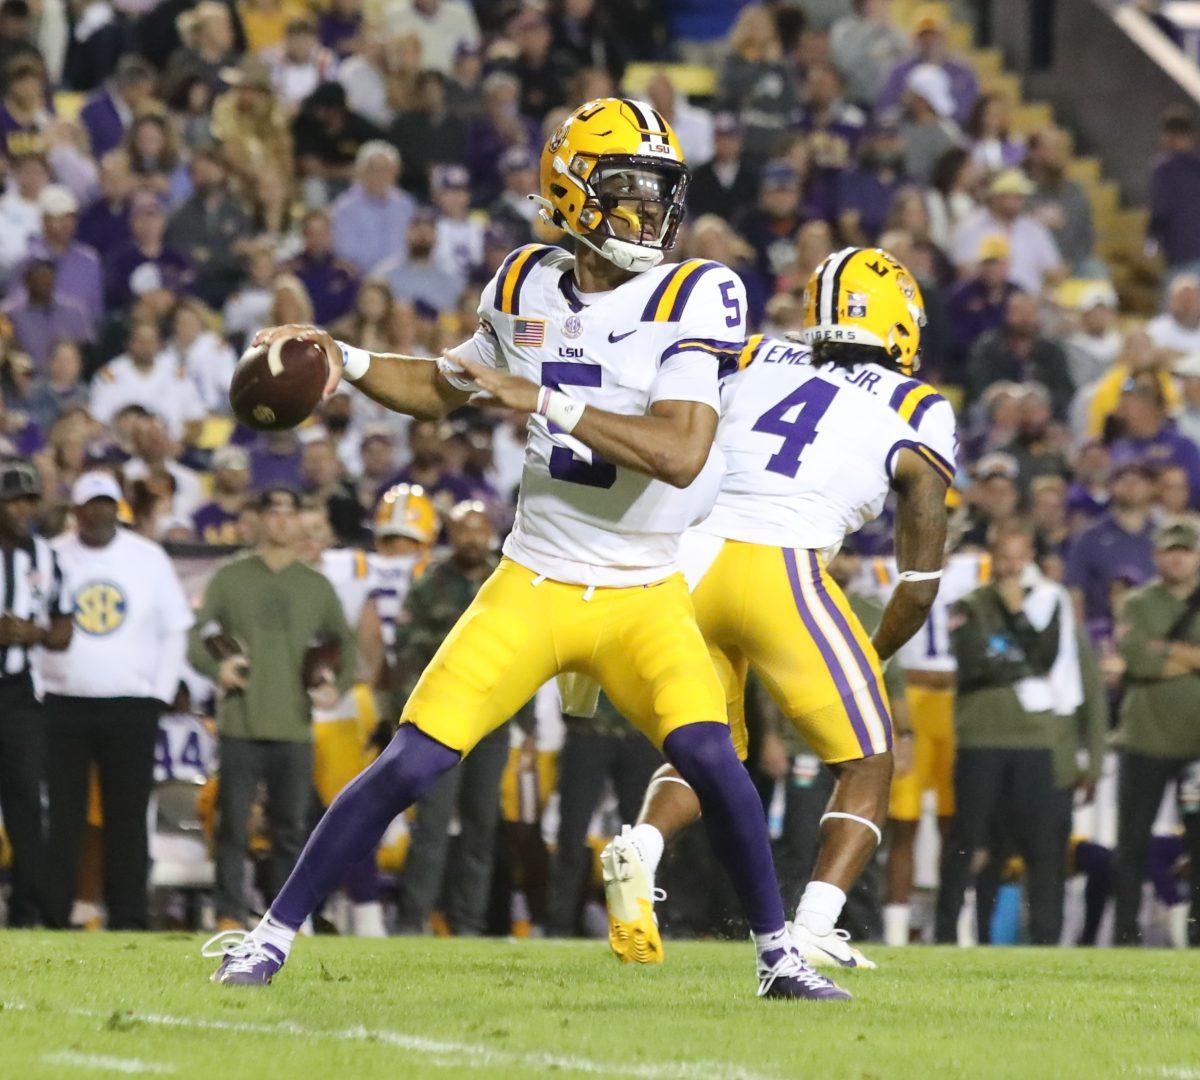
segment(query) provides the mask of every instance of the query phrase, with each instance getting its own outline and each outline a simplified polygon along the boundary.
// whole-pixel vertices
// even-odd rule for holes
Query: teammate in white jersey
[[[895,661],[905,669],[906,698],[912,733],[912,766],[893,780],[888,811],[889,842],[884,909],[884,942],[889,945],[907,945],[910,937],[910,898],[913,881],[913,852],[924,792],[934,790],[940,831],[946,836],[955,811],[954,772],[955,743],[953,713],[957,666],[950,642],[949,615],[951,607],[962,597],[990,580],[991,558],[987,552],[972,551],[953,554],[947,558],[938,594],[924,626],[897,652]],[[876,558],[864,565],[864,588],[886,603],[897,583],[898,572],[894,559]]]
[[[539,202],[546,221],[574,238],[575,254],[535,244],[514,251],[482,292],[479,332],[436,364],[407,356],[372,357],[311,327],[277,327],[255,337],[260,348],[297,333],[323,344],[331,362],[330,393],[343,375],[370,397],[394,410],[425,418],[445,415],[481,391],[503,407],[531,415],[516,521],[501,562],[434,657],[405,705],[399,730],[384,754],[334,800],[263,922],[245,938],[230,939],[217,981],[264,985],[282,966],[296,929],[354,861],[374,845],[390,821],[559,672],[579,672],[599,681],[616,707],[657,744],[698,793],[712,845],[740,894],[756,943],[760,996],[845,1000],[849,995],[804,964],[789,941],[758,797],[730,742],[723,692],[698,629],[686,584],[677,569],[679,535],[702,511],[692,486],[709,461],[718,419],[718,354],[745,337],[745,293],[729,268],[710,261],[663,265],[682,215],[688,172],[668,123],[646,103],[602,98],[577,109],[550,138],[541,157]]]
[[[882,838],[892,772],[892,725],[880,665],[921,627],[937,593],[946,527],[945,493],[953,477],[956,442],[953,409],[933,388],[914,378],[924,314],[917,286],[903,266],[881,250],[845,249],[827,258],[811,277],[805,292],[804,342],[751,338],[740,352],[729,356],[718,441],[727,469],[712,514],[685,538],[684,567],[693,583],[697,618],[726,691],[735,745],[744,759],[747,748],[742,700],[747,672],[753,668],[782,710],[838,777],[829,808],[822,820],[822,847],[790,932],[810,962],[874,967],[834,929],[846,896]],[[666,765],[652,783],[638,825],[613,841],[602,857],[612,928],[625,920],[621,913],[651,904],[653,876],[665,839],[699,815],[699,800]],[[824,567],[848,534],[879,514],[890,490],[897,493],[896,545],[901,573],[875,636],[870,639]]]

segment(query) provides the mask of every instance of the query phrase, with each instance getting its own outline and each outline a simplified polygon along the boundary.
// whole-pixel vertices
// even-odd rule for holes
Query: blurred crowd
[[[451,516],[473,506],[500,537],[510,524],[524,445],[520,422],[469,408],[441,423],[411,421],[342,390],[297,431],[257,434],[232,421],[226,391],[240,351],[262,325],[316,322],[363,349],[432,357],[472,333],[479,290],[515,245],[563,240],[535,217],[539,151],[546,137],[580,101],[620,93],[646,98],[675,127],[692,172],[678,256],[723,260],[744,279],[753,329],[783,334],[799,326],[803,284],[824,256],[844,245],[882,245],[913,270],[927,303],[921,373],[957,405],[962,445],[952,500],[958,543],[984,549],[995,524],[1018,515],[1032,524],[1037,566],[1071,588],[1112,693],[1123,679],[1113,614],[1125,594],[1156,576],[1154,530],[1200,511],[1200,169],[1195,115],[1180,107],[1165,114],[1152,178],[1151,235],[1165,269],[1160,312],[1146,321],[1126,314],[1100,256],[1089,195],[1068,173],[1072,138],[1055,125],[1018,136],[1004,95],[984,93],[969,62],[953,50],[945,4],[906,5],[901,26],[889,0],[738,3],[695,0],[120,0],[4,0],[0,5],[0,451],[37,463],[44,536],[73,529],[73,489],[96,469],[117,479],[125,528],[185,559],[269,545],[270,493],[291,490],[320,521],[321,547],[372,550],[383,496],[400,484],[430,501],[438,549],[450,543]],[[860,556],[887,557],[892,547],[888,512],[853,539]],[[536,738],[516,735],[540,805]]]

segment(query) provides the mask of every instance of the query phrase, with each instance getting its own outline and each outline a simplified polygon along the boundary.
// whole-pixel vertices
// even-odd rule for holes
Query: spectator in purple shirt
[[[1129,379],[1122,390],[1116,418],[1121,435],[1110,444],[1110,454],[1115,467],[1131,461],[1139,463],[1151,470],[1170,465],[1182,468],[1188,473],[1191,508],[1200,507],[1200,447],[1176,430],[1173,423],[1168,420],[1160,381],[1152,375]]]
[[[868,247],[884,228],[895,196],[903,181],[903,146],[895,120],[880,120],[866,137],[858,163],[837,174],[833,195],[837,224],[847,242]]]
[[[1151,478],[1145,466],[1131,460],[1114,468],[1109,481],[1110,504],[1108,512],[1094,525],[1075,537],[1067,553],[1065,580],[1094,640],[1102,640],[1112,635],[1112,593],[1114,583],[1129,582],[1136,586],[1146,583],[1155,575],[1152,540],[1154,528],[1150,513],[1153,494]]]
[[[354,267],[334,254],[332,229],[329,214],[322,210],[313,210],[305,216],[302,228],[304,246],[300,254],[286,265],[286,271],[299,279],[305,287],[312,302],[314,321],[325,326],[347,314],[353,306],[358,289],[359,277]]]
[[[78,204],[73,193],[65,185],[49,185],[40,193],[38,201],[42,214],[42,236],[32,238],[29,247],[29,257],[50,260],[56,267],[56,297],[72,301],[87,313],[93,331],[99,324],[103,315],[102,267],[99,256],[93,248],[77,240]]]
[[[401,155],[390,143],[373,139],[359,149],[355,162],[355,183],[334,201],[330,213],[335,254],[365,276],[376,266],[400,250],[417,207],[415,197],[397,186],[401,171]]]
[[[158,269],[165,287],[176,293],[185,291],[192,282],[192,268],[186,256],[167,245],[164,240],[167,224],[166,204],[158,195],[143,191],[133,197],[130,214],[131,240],[105,256],[105,302],[112,307],[123,307],[131,302],[133,295],[130,280],[135,271],[145,263],[153,263]]]
[[[250,459],[245,449],[238,446],[228,445],[215,450],[211,461],[212,477],[212,499],[199,507],[192,516],[192,531],[201,542],[209,544],[235,544],[239,542],[238,522],[246,503],[246,494],[250,484]]]
[[[359,37],[363,25],[362,0],[331,0],[328,8],[318,18],[318,32],[321,44],[326,48],[332,50],[340,57],[345,57],[354,53],[362,44]]]
[[[80,112],[80,119],[89,136],[92,154],[98,158],[121,145],[132,119],[154,96],[156,74],[149,62],[137,55],[127,55],[122,57],[112,78],[88,96]]]
[[[83,366],[80,350],[75,342],[63,340],[52,349],[45,375],[36,377],[22,405],[43,433],[48,433],[61,415],[72,408],[88,409],[90,392],[82,377]]]
[[[123,149],[114,149],[104,155],[99,162],[99,197],[82,212],[75,237],[101,254],[112,251],[131,240],[130,215],[130,199],[134,184],[128,153]]]
[[[967,121],[979,92],[978,80],[972,67],[948,54],[945,40],[946,16],[940,5],[928,4],[918,9],[914,33],[915,54],[900,63],[890,72],[876,104],[877,111],[892,108],[899,105],[906,89],[910,72],[921,64],[933,64],[943,69],[950,80],[950,92],[954,100],[954,117],[960,125]]]
[[[53,347],[60,341],[90,342],[93,338],[93,331],[87,314],[74,301],[55,296],[56,271],[54,262],[49,259],[33,259],[27,265],[24,272],[24,293],[4,304],[4,311],[12,324],[16,344],[33,362],[38,373],[44,373]]]
[[[46,148],[42,133],[53,116],[49,101],[45,66],[39,55],[23,54],[11,60],[4,69],[5,88],[0,104],[0,135],[6,155],[11,157],[23,154],[44,152]]]
[[[1150,236],[1159,244],[1168,265],[1173,269],[1200,264],[1200,155],[1197,151],[1197,126],[1191,110],[1179,105],[1165,111],[1161,124],[1160,155],[1155,162],[1150,185]]]
[[[951,292],[947,302],[947,308],[955,367],[964,364],[976,340],[984,333],[1002,326],[1010,297],[1019,291],[1018,286],[1008,280],[1009,260],[1009,243],[1005,236],[998,234],[984,238],[980,245],[978,255],[971,275]]]
[[[542,140],[536,122],[520,112],[520,81],[508,72],[493,72],[482,83],[484,114],[471,125],[468,134],[467,164],[471,175],[472,188],[479,202],[486,203],[498,197],[503,187],[498,163],[506,150],[514,146],[524,146],[534,155],[540,154]]]
[[[1074,479],[1067,491],[1067,508],[1071,517],[1072,529],[1076,531],[1094,523],[1106,513],[1110,499],[1108,487],[1108,480],[1111,470],[1111,461],[1108,450],[1104,443],[1098,439],[1087,442],[1080,448],[1074,464]]]

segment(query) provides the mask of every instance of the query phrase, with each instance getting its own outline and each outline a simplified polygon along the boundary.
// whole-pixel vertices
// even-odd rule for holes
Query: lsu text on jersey
[[[888,750],[892,742],[891,720],[877,656],[868,636],[824,567],[847,535],[879,514],[889,492],[895,456],[906,447],[917,453],[949,484],[956,450],[953,409],[930,385],[876,363],[853,367],[813,366],[810,347],[791,341],[753,337],[738,353],[725,356],[721,419],[717,440],[727,467],[713,510],[685,539],[684,566],[695,585],[696,616],[725,687],[735,744],[744,757],[747,738],[741,702],[746,671],[752,667],[809,744],[827,763],[855,760]]]

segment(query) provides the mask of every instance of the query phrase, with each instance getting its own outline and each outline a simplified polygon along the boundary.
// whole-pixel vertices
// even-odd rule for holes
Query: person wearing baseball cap
[[[62,184],[51,184],[42,189],[37,201],[42,217],[42,235],[31,239],[28,248],[30,258],[50,259],[56,267],[55,294],[57,298],[72,301],[88,314],[93,333],[104,315],[101,262],[98,254],[93,248],[75,239],[80,205],[71,189]]]
[[[1125,683],[1114,741],[1120,756],[1117,802],[1117,845],[1114,872],[1115,913],[1114,944],[1137,945],[1143,938],[1139,917],[1151,833],[1166,787],[1173,781],[1181,783],[1188,770],[1200,756],[1200,725],[1195,722],[1200,702],[1200,531],[1193,519],[1167,521],[1154,533],[1154,561],[1158,579],[1123,596],[1118,618],[1117,649],[1125,664]],[[1175,947],[1200,944],[1200,831],[1189,824],[1183,841],[1191,866],[1185,903],[1172,910],[1169,925]]]
[[[981,242],[990,235],[1002,235],[1007,238],[1010,248],[1010,280],[1031,294],[1039,295],[1046,285],[1056,285],[1068,275],[1056,242],[1043,223],[1029,211],[1029,200],[1037,188],[1020,169],[1010,168],[999,171],[992,179],[987,189],[986,205],[961,222],[953,234],[950,253],[953,262],[962,269],[976,263]]]
[[[75,630],[66,651],[44,655],[42,664],[48,753],[56,765],[47,778],[49,818],[46,922],[57,928],[69,927],[87,812],[90,771],[98,770],[104,825],[104,893],[109,929],[149,929],[147,893],[149,869],[147,811],[152,785],[159,715],[174,701],[183,669],[191,611],[171,562],[159,545],[117,525],[122,489],[112,472],[97,469],[80,474],[70,492],[76,528],[52,541],[73,607]]]
[[[875,105],[877,111],[897,107],[908,84],[908,78],[913,69],[922,65],[936,66],[944,72],[953,104],[951,115],[958,124],[966,124],[979,93],[978,79],[972,67],[949,52],[946,45],[946,33],[949,26],[949,17],[946,5],[939,3],[925,3],[918,6],[913,15],[913,53],[897,64],[887,76]]]
[[[1103,376],[1112,366],[1121,350],[1122,337],[1117,329],[1118,297],[1112,285],[1106,281],[1092,281],[1083,286],[1075,297],[1074,309],[1078,320],[1076,329],[1063,341],[1074,386],[1078,388],[1087,386]]]
[[[951,327],[953,347],[960,363],[964,365],[975,342],[985,333],[1002,325],[1009,300],[1019,289],[1009,278],[1010,243],[1003,233],[985,235],[979,242],[971,274],[953,289],[946,302],[947,317]]]
[[[192,517],[193,534],[206,544],[231,545],[239,543],[238,522],[247,503],[247,493],[250,482],[250,462],[248,452],[240,446],[228,445],[215,450],[211,460],[212,498],[196,510]]]
[[[41,876],[44,854],[41,801],[45,773],[44,712],[34,690],[32,670],[40,655],[67,648],[72,635],[71,600],[63,585],[58,561],[49,544],[34,531],[41,500],[41,480],[34,464],[27,458],[0,459],[0,559],[5,571],[0,582],[0,725],[0,811],[12,850],[11,893],[8,904],[8,926],[29,928],[44,920]]]
[[[305,839],[314,768],[312,717],[313,704],[304,681],[305,657],[314,641],[336,643],[341,658],[335,681],[339,698],[351,688],[357,668],[357,641],[330,580],[302,560],[301,496],[293,488],[275,484],[258,494],[260,536],[257,547],[223,564],[208,581],[191,636],[188,657],[194,668],[219,686],[216,715],[221,766],[216,845],[216,902],[219,931],[243,925],[248,915],[244,868],[251,811],[262,783],[267,789],[266,826],[271,839],[271,857],[267,866],[267,894],[273,896],[285,881]],[[210,650],[210,642],[219,637],[232,642],[233,649]]]

